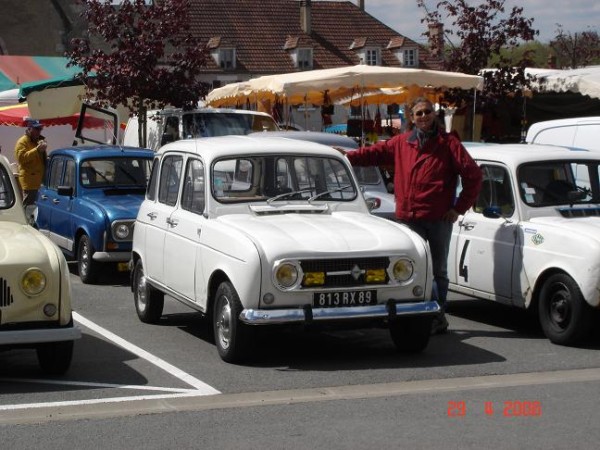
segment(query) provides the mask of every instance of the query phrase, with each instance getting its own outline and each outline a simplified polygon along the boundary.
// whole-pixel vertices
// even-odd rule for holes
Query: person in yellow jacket
[[[43,126],[38,120],[28,119],[26,122],[26,127],[25,135],[19,138],[15,146],[15,158],[19,165],[19,172],[18,177],[23,196],[23,206],[33,205],[36,200],[38,190],[43,180],[46,165],[47,153],[47,143],[41,133]]]

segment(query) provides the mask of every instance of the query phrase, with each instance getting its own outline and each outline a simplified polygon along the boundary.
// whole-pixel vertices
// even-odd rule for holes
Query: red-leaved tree
[[[600,62],[600,37],[597,31],[589,29],[585,31],[572,33],[568,32],[563,29],[562,25],[558,24],[555,37],[550,43],[550,45],[556,53],[557,65],[562,68],[576,68]]]
[[[146,110],[156,108],[162,108],[167,105],[191,109],[208,90],[208,85],[199,81],[199,75],[207,57],[207,50],[190,32],[188,0],[123,0],[118,6],[112,5],[110,0],[79,0],[83,7],[81,14],[88,24],[88,37],[72,39],[70,50],[65,53],[72,65],[82,67],[81,77],[93,70],[96,75],[86,80],[88,92],[102,105],[123,105],[139,118],[139,141],[141,146],[146,146]]]

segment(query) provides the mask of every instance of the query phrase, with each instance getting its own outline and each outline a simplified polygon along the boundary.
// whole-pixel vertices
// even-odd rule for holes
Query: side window
[[[158,183],[158,176],[160,161],[158,158],[155,158],[153,162],[150,177],[149,183],[148,184],[146,197],[150,200],[156,200],[156,187]]]
[[[60,183],[64,165],[66,159],[56,157],[58,158],[52,158],[50,165],[48,179],[48,188],[56,191]]]
[[[70,159],[69,159],[67,160],[66,161],[66,166],[63,181],[61,185],[75,188],[75,164],[74,160]]]
[[[3,165],[0,165],[0,209],[6,209],[10,207],[14,204],[15,200],[15,194],[12,187],[11,183],[10,178],[7,171]]]
[[[476,213],[483,213],[484,208],[493,207],[499,207],[503,216],[510,216],[514,213],[515,207],[514,198],[512,192],[512,184],[508,173],[506,169],[499,166],[483,165],[481,166],[483,177],[482,188],[473,208]]]
[[[182,208],[189,211],[200,214],[204,213],[205,201],[205,187],[204,166],[201,160],[194,159],[190,159],[187,165],[185,177],[185,183],[183,189],[181,205]]]
[[[164,203],[170,206],[174,206],[177,202],[177,199],[181,177],[183,162],[182,156],[168,156],[163,160],[162,169],[160,174],[159,193],[159,202]]]

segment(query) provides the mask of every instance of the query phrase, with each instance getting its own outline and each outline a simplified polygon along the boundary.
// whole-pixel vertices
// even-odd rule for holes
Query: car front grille
[[[13,297],[10,286],[9,286],[7,281],[4,278],[0,277],[0,307],[5,307],[11,305],[13,302]]]
[[[325,284],[318,288],[358,287],[366,285],[364,271],[368,269],[387,269],[390,263],[389,257],[375,257],[373,258],[356,258],[334,259],[310,259],[300,261],[301,266],[304,273],[311,272],[325,272]],[[384,284],[388,282],[387,272],[386,279]]]

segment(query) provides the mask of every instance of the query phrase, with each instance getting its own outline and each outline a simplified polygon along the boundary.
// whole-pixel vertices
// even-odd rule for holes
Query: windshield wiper
[[[267,203],[269,204],[277,200],[288,197],[303,193],[310,192],[314,191],[313,190],[312,188],[304,188],[306,189],[302,189],[294,191],[283,193],[267,199]]]
[[[309,203],[318,198],[326,195],[342,191],[352,187],[353,189],[353,184],[349,184],[347,185],[341,186],[337,188],[321,192],[309,198],[308,201]]]

